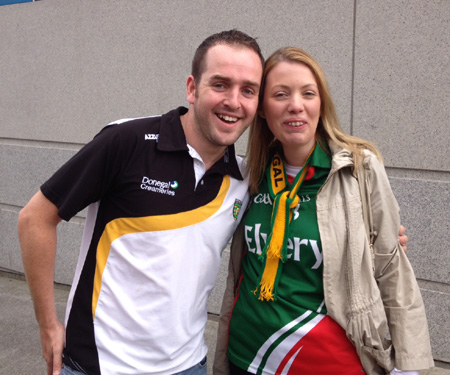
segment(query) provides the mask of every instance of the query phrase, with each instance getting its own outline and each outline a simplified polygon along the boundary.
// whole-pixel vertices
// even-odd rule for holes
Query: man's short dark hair
[[[192,63],[192,68],[191,73],[195,80],[199,81],[203,72],[205,71],[205,56],[208,50],[212,47],[219,44],[247,48],[254,51],[260,58],[262,66],[264,65],[264,59],[259,46],[255,39],[244,33],[233,28],[232,30],[224,31],[214,34],[205,39],[199,46],[196,51]]]

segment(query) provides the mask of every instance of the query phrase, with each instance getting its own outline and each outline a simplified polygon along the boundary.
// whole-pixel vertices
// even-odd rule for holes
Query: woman
[[[372,144],[356,137],[345,135],[339,125],[324,73],[316,61],[302,50],[290,47],[278,50],[266,61],[262,84],[259,117],[251,129],[249,139],[250,190],[253,195],[252,204],[233,240],[227,285],[222,308],[214,374],[228,373],[227,355],[231,374],[383,374],[418,374],[417,370],[433,366],[427,325],[423,303],[413,271],[398,242],[399,210],[381,162],[381,155]],[[360,189],[356,177],[363,169],[370,195],[370,211],[376,233],[371,251],[362,212]],[[391,338],[387,339],[388,326]]]

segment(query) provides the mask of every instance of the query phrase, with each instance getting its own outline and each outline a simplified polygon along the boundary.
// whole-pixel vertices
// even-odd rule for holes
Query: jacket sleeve
[[[383,164],[372,154],[368,156],[369,165],[368,178],[368,184],[370,191],[370,202],[373,218],[373,224],[376,235],[374,242],[374,254],[375,276],[381,295],[387,317],[391,338],[395,353],[395,367],[402,370],[418,370],[434,366],[430,345],[427,321],[422,297],[411,265],[405,253],[398,242],[398,235],[400,224],[400,212],[398,204],[393,194]]]
[[[229,375],[229,364],[227,356],[228,336],[228,330],[235,297],[241,272],[241,261],[245,248],[243,219],[234,234],[230,250],[230,258],[228,268],[228,274],[226,283],[226,287],[223,298],[220,314],[218,329],[216,348],[213,367],[213,375]]]

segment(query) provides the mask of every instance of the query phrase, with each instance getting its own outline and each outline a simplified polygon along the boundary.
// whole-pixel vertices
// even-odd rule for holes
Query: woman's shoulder
[[[374,170],[383,169],[384,171],[384,164],[383,162],[377,154],[371,150],[367,149],[363,149],[362,152],[362,165],[367,169],[376,169]]]

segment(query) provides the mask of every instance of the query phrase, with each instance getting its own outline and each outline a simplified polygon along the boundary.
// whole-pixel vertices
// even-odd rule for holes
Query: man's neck
[[[189,111],[184,115],[180,116],[180,120],[185,134],[186,140],[189,145],[195,149],[202,159],[205,165],[206,171],[210,168],[219,160],[223,157],[227,148],[226,146],[217,146],[207,143],[204,139],[200,137],[194,126],[194,120],[191,112]]]

